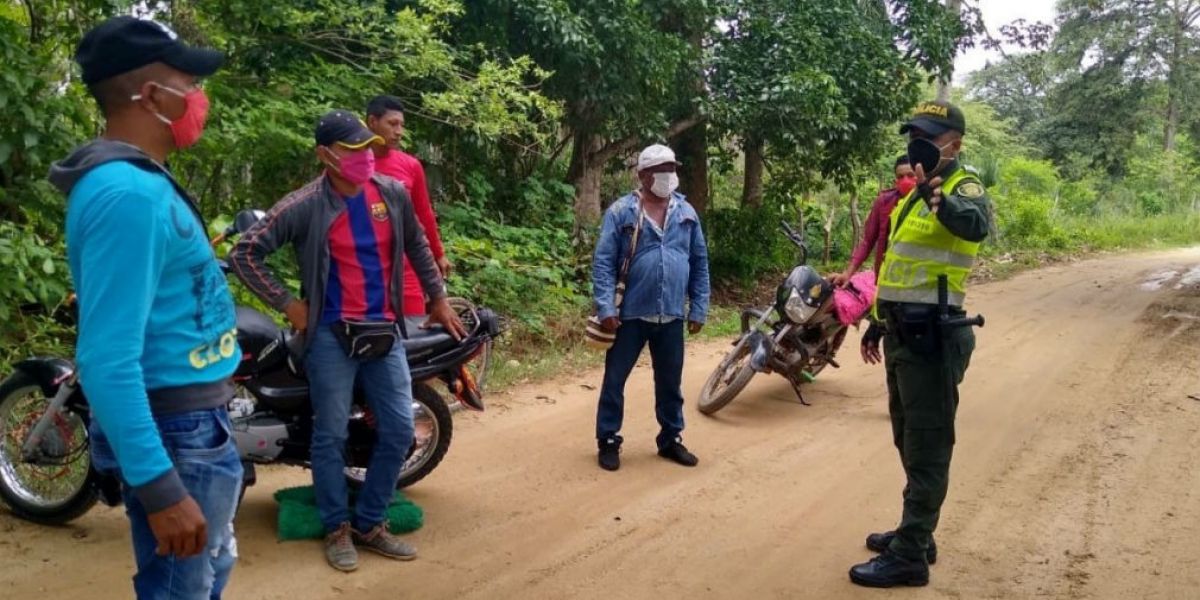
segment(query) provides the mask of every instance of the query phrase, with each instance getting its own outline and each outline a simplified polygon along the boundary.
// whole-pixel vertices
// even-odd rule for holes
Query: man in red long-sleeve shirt
[[[405,123],[404,106],[400,99],[387,95],[381,95],[372,99],[367,106],[367,126],[385,141],[385,145],[375,147],[376,171],[400,181],[407,188],[418,220],[425,232],[429,245],[443,278],[448,276],[452,267],[445,254],[434,212],[429,197],[424,169],[416,157],[399,150]],[[403,311],[405,315],[425,315],[426,301],[420,283],[406,257],[404,258],[404,270]]]
[[[875,200],[864,227],[863,238],[853,251],[850,263],[844,272],[830,277],[834,285],[844,286],[858,270],[874,249],[874,271],[878,281],[878,274],[887,248],[889,233],[890,214],[900,199],[904,198],[915,186],[916,180],[908,156],[901,156],[896,160],[894,168],[896,178],[894,187],[881,191]]]

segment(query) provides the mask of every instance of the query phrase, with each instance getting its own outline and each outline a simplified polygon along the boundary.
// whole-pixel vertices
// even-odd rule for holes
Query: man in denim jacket
[[[605,213],[593,263],[593,290],[597,313],[605,330],[616,332],[614,344],[607,352],[596,425],[600,466],[608,471],[619,469],[620,430],[623,418],[625,383],[645,345],[649,343],[654,373],[656,417],[661,428],[657,440],[658,455],[686,466],[695,466],[699,460],[682,445],[680,435],[684,427],[681,381],[684,353],[683,321],[686,316],[690,334],[699,333],[706,319],[710,293],[707,248],[696,211],[677,191],[676,159],[672,149],[658,144],[647,147],[639,156],[637,168],[641,188],[617,200]],[[620,266],[627,254],[640,217],[641,228],[627,274],[625,293],[619,309],[614,302]],[[685,296],[689,305],[685,315]]]

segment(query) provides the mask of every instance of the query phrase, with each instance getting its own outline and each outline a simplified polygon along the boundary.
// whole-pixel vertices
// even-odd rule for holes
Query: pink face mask
[[[185,94],[167,86],[159,86],[165,90],[183,98],[185,102],[185,113],[173,121],[161,114],[156,112],[155,116],[170,127],[175,145],[177,149],[185,149],[195,144],[200,138],[205,127],[209,106],[209,101],[202,88],[197,88]],[[134,95],[133,100],[141,99],[141,95]]]
[[[342,178],[355,185],[362,185],[369,181],[375,170],[375,157],[372,149],[368,148],[341,156],[337,171]]]

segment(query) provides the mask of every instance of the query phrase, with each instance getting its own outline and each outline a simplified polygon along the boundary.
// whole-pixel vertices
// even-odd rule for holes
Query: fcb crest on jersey
[[[378,221],[386,221],[388,218],[388,212],[386,204],[382,202],[376,202],[370,206],[371,217]]]

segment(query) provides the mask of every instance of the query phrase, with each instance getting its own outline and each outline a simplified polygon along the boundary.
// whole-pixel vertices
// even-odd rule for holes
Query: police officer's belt
[[[886,322],[888,333],[895,336],[900,344],[911,351],[922,354],[934,354],[939,352],[943,333],[939,324],[938,307],[930,304],[886,302],[880,304],[880,311]],[[948,310],[951,317],[959,317],[966,314],[960,307],[950,306]]]

